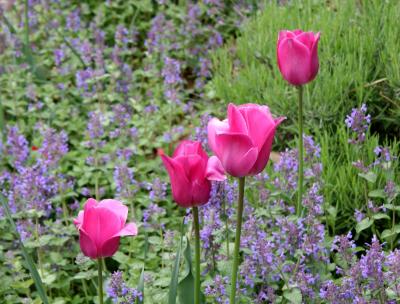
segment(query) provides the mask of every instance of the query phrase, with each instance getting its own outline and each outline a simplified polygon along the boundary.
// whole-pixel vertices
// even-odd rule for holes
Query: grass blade
[[[14,233],[16,234],[21,250],[26,263],[36,287],[38,293],[43,303],[44,304],[49,304],[42,281],[35,265],[34,262],[24,246],[19,234],[17,228],[13,219],[8,205],[3,194],[0,193],[0,201],[4,210],[5,214],[9,221]]]

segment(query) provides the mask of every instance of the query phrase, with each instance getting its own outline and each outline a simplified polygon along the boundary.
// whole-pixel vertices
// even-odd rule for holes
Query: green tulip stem
[[[298,124],[299,132],[298,137],[299,135],[298,142],[298,157],[299,161],[298,170],[298,198],[296,212],[297,210],[297,216],[300,216],[301,214],[302,203],[303,185],[304,172],[303,167],[304,163],[303,150],[303,90],[304,92],[303,87],[301,85],[297,87],[298,89],[299,110],[298,115]]]
[[[99,303],[101,304],[105,303],[103,301],[103,273],[102,275],[103,269],[103,263],[102,258],[99,258],[97,259],[98,263],[98,289]]]
[[[243,206],[244,195],[245,181],[245,177],[239,177],[239,190],[238,205],[237,216],[236,229],[235,244],[233,256],[233,262],[231,278],[231,287],[230,300],[230,304],[235,304],[236,293],[237,275],[239,263],[239,254],[240,246],[241,228],[242,224]]]
[[[200,286],[201,288],[200,279],[200,235],[199,222],[199,218],[198,207],[194,206],[195,207],[192,207],[193,214],[193,218],[195,234],[195,300],[194,304],[200,304]]]

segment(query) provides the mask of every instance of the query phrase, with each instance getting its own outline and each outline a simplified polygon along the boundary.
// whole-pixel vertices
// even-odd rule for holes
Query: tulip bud
[[[285,118],[274,119],[271,114],[268,107],[255,104],[247,104],[236,106],[233,104],[229,104],[228,109],[228,118],[222,121],[215,118],[210,121],[208,125],[208,141],[211,149],[221,162],[224,169],[231,175],[237,177],[241,177],[258,174],[264,169],[269,159],[270,154],[276,128]]]
[[[279,33],[277,45],[277,59],[279,68],[283,78],[291,84],[296,86],[303,85],[311,81],[316,77],[319,68],[318,53],[318,42],[320,37],[320,33],[307,32],[303,32],[300,30],[291,31],[285,30]]]
[[[83,254],[93,259],[113,256],[118,249],[120,237],[123,236],[133,236],[137,235],[137,226],[133,223],[125,224],[127,219],[128,211],[128,207],[116,200],[112,199],[106,199],[99,202],[91,198],[85,203],[84,210],[79,212],[78,217],[73,221],[80,234],[80,246]]]
[[[170,176],[172,192],[174,200],[181,206],[187,208],[204,204],[208,201],[210,196],[211,184],[210,180],[216,180],[221,181],[226,178],[220,162],[215,156],[209,158],[201,146],[200,142],[186,140],[181,142],[174,153],[172,158],[164,154],[161,155],[162,160]]]

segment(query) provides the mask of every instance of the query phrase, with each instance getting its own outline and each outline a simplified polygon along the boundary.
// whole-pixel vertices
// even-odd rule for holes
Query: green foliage
[[[13,232],[17,237],[17,240],[19,244],[21,251],[26,263],[26,267],[27,267],[30,273],[40,298],[44,304],[49,304],[46,293],[44,285],[35,265],[34,261],[26,249],[23,243],[19,234],[16,226],[13,219],[7,203],[3,195],[4,194],[0,194],[0,200],[2,209],[5,213],[8,220],[12,228]],[[50,283],[56,278],[56,274],[52,276],[53,279],[46,283]]]
[[[325,131],[317,132],[316,136],[319,141],[321,148],[321,158],[323,169],[322,173],[324,182],[323,192],[324,194],[327,221],[333,234],[350,230],[357,224],[357,233],[372,225],[373,219],[368,219],[361,223],[355,223],[354,215],[355,209],[362,210],[366,209],[369,200],[374,200],[384,195],[382,190],[389,179],[393,177],[398,179],[400,167],[396,158],[389,163],[383,168],[380,166],[372,166],[377,157],[374,153],[374,149],[379,145],[379,139],[377,135],[372,136],[368,134],[365,142],[360,145],[353,145],[348,143],[349,135],[343,124],[334,132]],[[389,144],[391,155],[397,156],[399,152],[399,143],[395,141]],[[367,166],[371,165],[371,170],[363,172],[358,169],[354,165],[358,160]]]
[[[279,31],[285,29],[301,29],[321,32],[319,48],[320,72],[315,80],[305,87],[305,121],[308,128],[312,129],[331,126],[334,132],[336,127],[341,124],[349,111],[362,103],[367,103],[376,118],[375,125],[389,135],[398,136],[400,129],[399,78],[400,64],[397,50],[399,33],[397,22],[400,16],[400,2],[375,0],[365,1],[315,1],[306,1],[291,1],[286,5],[278,5],[276,1],[269,1],[263,12],[249,22],[243,29],[241,35],[236,41],[217,51],[214,56],[214,74],[213,83],[216,95],[225,101],[237,103],[256,102],[270,106],[273,113],[289,117],[285,125],[293,125],[297,118],[297,96],[294,88],[290,86],[283,80],[276,63],[276,42]],[[293,133],[293,127],[287,127],[289,133]]]

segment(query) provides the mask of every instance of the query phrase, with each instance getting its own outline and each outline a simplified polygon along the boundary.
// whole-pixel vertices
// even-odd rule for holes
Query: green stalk
[[[236,290],[237,274],[239,262],[239,254],[240,246],[241,228],[242,224],[243,206],[244,193],[245,181],[245,177],[239,177],[239,190],[238,205],[237,218],[236,229],[235,244],[233,256],[234,259],[233,262],[231,278],[231,287],[230,300],[230,304],[234,304],[236,296]]]
[[[298,172],[298,199],[296,211],[297,211],[297,216],[301,215],[302,202],[303,186],[303,173],[304,175],[303,168],[304,163],[303,150],[303,86],[298,86],[298,99],[299,103],[298,124],[299,129],[298,152],[299,163]]]
[[[200,235],[199,222],[199,218],[198,207],[194,206],[192,209],[193,213],[193,217],[195,234],[195,300],[194,304],[200,304],[200,285],[201,287],[200,280]]]
[[[103,275],[102,277],[103,265],[102,258],[98,258],[98,289],[99,303],[101,304],[105,303],[103,301]]]

